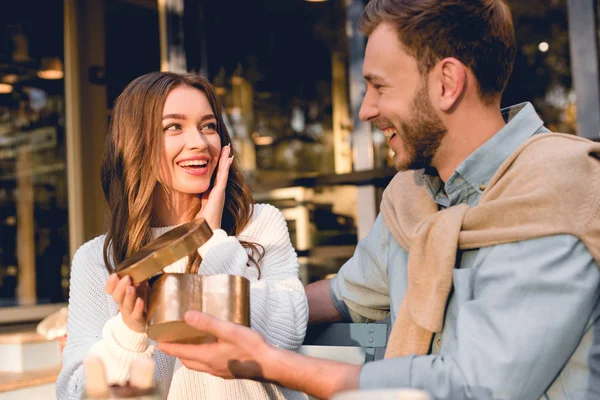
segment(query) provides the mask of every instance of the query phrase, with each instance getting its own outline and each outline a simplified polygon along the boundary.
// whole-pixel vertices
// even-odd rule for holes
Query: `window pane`
[[[503,107],[529,101],[533,104],[548,128],[554,131],[576,133],[576,106],[571,74],[567,6],[567,0],[509,0],[514,22],[517,44],[517,53],[514,69],[503,98]]]
[[[0,43],[0,158],[0,306],[62,302],[67,298],[69,266],[66,157],[64,119],[63,40],[63,2],[59,0],[36,1],[25,0],[12,3],[0,13],[0,27],[3,39]]]
[[[230,130],[238,145],[244,170],[251,176],[265,181],[310,173],[335,173],[333,121],[333,74],[344,74],[347,65],[343,51],[347,45],[344,40],[344,9],[336,0],[318,3],[301,0],[268,0],[250,1],[237,0],[226,2],[204,1],[203,17],[207,42],[207,61],[209,78],[214,82],[225,104]],[[339,50],[343,52],[339,61],[331,55]],[[342,82],[344,91],[348,84]]]

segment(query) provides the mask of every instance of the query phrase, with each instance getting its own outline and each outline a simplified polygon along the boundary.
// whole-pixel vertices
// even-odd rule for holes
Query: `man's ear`
[[[440,83],[441,90],[440,91],[439,106],[441,111],[448,112],[452,110],[457,105],[467,88],[467,67],[457,59],[449,56],[438,63]]]

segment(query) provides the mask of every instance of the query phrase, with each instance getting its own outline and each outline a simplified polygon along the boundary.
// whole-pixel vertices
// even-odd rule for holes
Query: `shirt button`
[[[480,184],[479,186],[479,190],[481,191],[485,191],[486,187],[486,185],[484,184]]]

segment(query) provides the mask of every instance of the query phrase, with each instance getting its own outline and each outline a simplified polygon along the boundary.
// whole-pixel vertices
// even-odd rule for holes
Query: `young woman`
[[[134,80],[116,100],[102,167],[103,190],[108,206],[109,232],[86,243],[77,251],[72,262],[67,343],[63,353],[63,367],[57,382],[57,399],[80,399],[84,386],[83,360],[90,354],[103,358],[110,384],[127,382],[129,367],[134,359],[153,356],[156,366],[155,379],[169,399],[261,399],[306,398],[303,394],[283,389],[275,385],[247,380],[228,381],[188,369],[175,359],[157,350],[145,333],[144,304],[127,276],[120,280],[114,272],[115,266],[150,241],[178,225],[199,217],[204,217],[214,232],[213,237],[198,250],[199,255],[192,255],[164,268],[164,272],[241,275],[251,280],[251,325],[271,343],[284,348],[297,349],[303,341],[308,317],[308,307],[303,287],[298,278],[298,263],[283,216],[276,208],[265,204],[253,204],[252,196],[235,161],[231,140],[222,118],[222,108],[212,86],[200,76],[168,73],[150,73]]]

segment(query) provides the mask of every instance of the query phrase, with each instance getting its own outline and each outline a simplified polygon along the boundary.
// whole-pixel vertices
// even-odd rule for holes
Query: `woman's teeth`
[[[207,161],[205,160],[190,160],[188,161],[184,161],[179,163],[179,166],[184,167],[203,168],[207,166]]]

